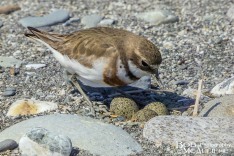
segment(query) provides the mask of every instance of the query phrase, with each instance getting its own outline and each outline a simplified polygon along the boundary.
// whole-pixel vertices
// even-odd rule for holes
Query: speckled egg
[[[153,102],[144,107],[144,109],[148,109],[152,110],[158,114],[159,115],[168,115],[169,114],[167,109],[165,105],[163,103],[159,102]]]
[[[152,118],[158,115],[155,111],[148,109],[143,109],[141,110],[140,110],[133,115],[132,119],[133,121],[142,122],[146,122]]]
[[[131,99],[123,97],[116,97],[118,98],[114,98],[111,102],[110,107],[110,112],[114,113],[116,115],[122,116],[126,118],[127,119],[131,119],[134,113],[136,113],[139,109],[138,105]]]

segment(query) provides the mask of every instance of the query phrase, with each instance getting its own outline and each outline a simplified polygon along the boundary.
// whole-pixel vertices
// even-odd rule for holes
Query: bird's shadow
[[[193,99],[176,94],[176,93],[164,91],[162,92],[154,92],[139,88],[130,86],[126,86],[117,88],[125,92],[137,91],[136,93],[132,93],[130,94],[133,99],[141,102],[140,108],[141,106],[142,108],[146,105],[152,102],[161,102],[170,110],[175,109],[180,111],[183,112],[187,110],[187,108],[195,103],[195,99]],[[92,101],[100,101],[105,103],[109,108],[110,103],[113,98],[121,96],[124,97],[124,95],[122,95],[114,88],[109,87],[97,88],[87,86],[80,83],[80,84],[83,89],[87,94]],[[157,87],[152,89],[157,90]]]

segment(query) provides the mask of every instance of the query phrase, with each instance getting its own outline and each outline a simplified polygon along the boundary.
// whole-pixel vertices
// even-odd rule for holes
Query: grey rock
[[[84,25],[85,25],[86,28],[94,27],[98,25],[97,24],[101,21],[103,17],[99,15],[95,14],[90,15],[85,16],[81,19],[81,23]]]
[[[233,104],[234,95],[229,95],[220,98],[217,98],[208,102],[209,103],[204,104],[204,108],[202,110],[199,114],[199,116],[206,117],[234,117],[234,102]]]
[[[65,156],[69,156],[72,150],[72,144],[70,138],[69,138],[66,136],[58,134],[54,134],[54,133],[49,131],[45,129],[40,127],[30,129],[20,140],[19,143],[19,148],[22,154],[23,155],[27,156],[34,155],[50,155]]]
[[[227,14],[227,15],[230,19],[234,19],[234,5],[233,5],[228,9]]]
[[[49,26],[64,22],[69,19],[70,15],[69,17],[69,12],[65,10],[57,10],[53,12],[48,15],[46,15],[42,17],[26,17],[19,20],[19,23],[23,25],[25,27],[31,26],[32,27],[40,27]]]
[[[159,25],[162,24],[178,22],[179,20],[178,16],[174,15],[171,11],[165,10],[161,10],[160,9],[156,10],[147,12],[140,13],[137,15],[136,16],[141,19],[155,25]]]
[[[177,80],[179,81],[175,81],[174,84],[177,85],[186,85],[190,82],[186,80]]]
[[[0,142],[0,152],[3,152],[7,150],[12,150],[18,147],[18,146],[17,142],[11,139],[7,139],[5,140]]]
[[[124,131],[120,128],[112,125],[106,124],[98,120],[91,119],[91,118],[74,115],[62,114],[55,114],[57,115],[52,115],[37,117],[18,123],[6,129],[0,133],[0,141],[6,138],[10,138],[14,139],[18,141],[22,135],[29,131],[33,127],[42,127],[54,133],[61,134],[68,136],[72,141],[73,146],[89,151],[90,153],[104,156],[108,156],[113,155],[113,156],[134,154],[142,152],[142,148],[128,133]]]
[[[234,77],[232,77],[227,79],[226,79],[220,83],[215,86],[210,92],[212,94],[216,96],[226,95],[233,94],[234,94]]]
[[[195,143],[201,143],[206,146],[217,144],[218,145],[227,144],[231,146],[229,147],[234,147],[232,146],[234,141],[233,132],[233,124],[229,124],[233,122],[233,118],[224,117],[214,117],[216,118],[209,117],[203,118],[205,117],[196,117],[174,116],[159,116],[152,119],[145,124],[143,131],[143,137],[151,141],[156,143],[157,145],[161,145],[162,143],[167,144],[174,145],[178,145],[178,143],[184,143],[188,144]],[[211,148],[210,146],[206,148]]]
[[[14,96],[16,93],[16,89],[14,88],[6,88],[4,92],[3,91],[2,95],[7,97],[10,96]]]
[[[115,21],[112,19],[103,19],[103,21],[102,19],[98,25],[101,26],[109,26],[113,24],[114,24]]]
[[[19,68],[21,66],[22,62],[22,61],[19,60],[12,57],[10,57],[0,56],[0,66],[5,67],[11,67],[16,66],[14,67]]]
[[[0,29],[3,25],[3,23],[0,19]]]

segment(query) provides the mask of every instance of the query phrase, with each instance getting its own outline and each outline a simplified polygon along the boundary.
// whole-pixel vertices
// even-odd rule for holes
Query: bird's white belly
[[[104,69],[106,65],[107,62],[108,61],[103,58],[101,58],[97,60],[94,61],[92,65],[93,65],[92,68],[87,67],[78,62],[77,60],[71,59],[68,56],[64,55],[53,49],[51,49],[55,58],[59,61],[59,62],[69,73],[78,75],[78,79],[85,85],[87,85],[93,87],[111,87],[103,82],[103,75]]]

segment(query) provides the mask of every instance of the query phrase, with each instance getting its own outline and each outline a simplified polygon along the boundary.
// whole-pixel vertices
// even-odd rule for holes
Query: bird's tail
[[[61,36],[63,35],[49,33],[44,31],[42,31],[32,27],[27,27],[31,33],[25,33],[25,36],[33,40],[39,41],[40,42],[44,44],[46,44],[52,47],[54,47],[56,42],[62,41]]]

